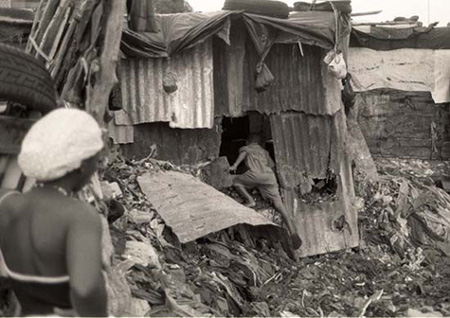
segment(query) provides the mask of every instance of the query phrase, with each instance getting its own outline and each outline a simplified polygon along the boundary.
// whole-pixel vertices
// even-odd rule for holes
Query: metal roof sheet
[[[253,226],[271,226],[275,229],[282,229],[254,210],[246,207],[189,174],[171,171],[151,173],[138,177],[138,182],[141,188],[164,220],[177,236],[181,243],[187,243],[215,232],[240,224],[247,224]]]
[[[121,61],[121,71],[120,75],[123,104],[123,112],[115,118],[117,125],[125,125],[158,122],[169,122],[172,128],[212,128],[214,124],[214,98],[213,75],[212,44],[209,40],[204,43],[174,56],[169,59],[154,58],[144,59],[126,59]],[[178,89],[174,92],[169,94],[164,91],[163,85],[164,77],[170,72],[176,74]]]
[[[236,26],[231,30],[231,47],[217,40],[214,43],[214,64],[216,100],[215,116],[238,116],[247,111],[257,111],[261,113],[272,114],[288,111],[300,111],[307,114],[324,115],[334,115],[341,107],[340,103],[331,102],[330,98],[335,99],[336,90],[340,93],[338,80],[333,78],[328,72],[323,60],[326,51],[318,47],[296,44],[275,44],[264,61],[276,79],[262,94],[255,91],[256,83],[255,79],[256,67],[260,61],[260,57],[250,40],[241,31],[240,27]]]

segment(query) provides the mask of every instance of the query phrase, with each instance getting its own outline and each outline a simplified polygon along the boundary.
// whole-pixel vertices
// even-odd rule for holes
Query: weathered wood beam
[[[62,35],[62,29],[64,29],[66,25],[68,17],[68,13],[67,11],[73,0],[61,0],[61,1],[53,17],[49,23],[47,29],[46,29],[41,42],[37,42],[44,54],[49,55],[55,42],[59,43],[60,37],[59,39],[58,35]]]
[[[107,13],[105,29],[105,34],[102,45],[102,52],[100,58],[99,69],[95,77],[95,83],[92,91],[92,95],[88,97],[86,104],[86,110],[91,113],[103,127],[105,124],[103,119],[108,104],[110,92],[117,81],[116,68],[118,62],[120,45],[123,26],[123,18],[125,11],[125,1],[121,0],[108,0],[103,2]]]

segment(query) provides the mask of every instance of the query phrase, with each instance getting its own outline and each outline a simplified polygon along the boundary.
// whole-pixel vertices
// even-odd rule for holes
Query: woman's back
[[[0,268],[15,284],[14,288],[25,314],[30,315],[52,314],[54,307],[73,308],[79,316],[107,316],[107,297],[102,268],[101,246],[102,228],[100,217],[93,207],[83,202],[69,198],[66,194],[79,192],[89,181],[97,170],[101,151],[104,147],[101,128],[93,117],[80,109],[58,108],[37,121],[27,133],[22,142],[18,163],[24,175],[37,181],[38,186],[25,194],[9,195],[0,205],[0,247],[4,260],[0,259]]]
[[[9,196],[0,207],[0,246],[6,259],[8,267],[15,272],[40,276],[62,276],[67,275],[64,242],[69,220],[64,204],[71,204],[72,199],[63,196],[57,192],[52,194],[52,190],[36,189],[26,194],[18,194]]]
[[[10,271],[14,290],[22,306],[23,314],[52,314],[54,307],[66,309],[71,308],[68,260],[74,253],[79,255],[80,247],[76,248],[68,246],[68,242],[73,240],[74,235],[83,235],[76,231],[86,225],[80,223],[91,222],[98,217],[92,209],[84,203],[66,196],[54,188],[36,188],[26,194],[17,194],[11,195],[0,204],[0,248],[3,254],[6,267]],[[89,246],[85,249],[89,254]]]

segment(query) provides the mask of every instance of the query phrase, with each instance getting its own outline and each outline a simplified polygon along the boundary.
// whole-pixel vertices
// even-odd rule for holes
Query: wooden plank
[[[17,118],[4,116],[0,116],[0,154],[6,154],[10,155],[19,153],[22,141],[25,135],[29,129],[36,121],[31,119]]]

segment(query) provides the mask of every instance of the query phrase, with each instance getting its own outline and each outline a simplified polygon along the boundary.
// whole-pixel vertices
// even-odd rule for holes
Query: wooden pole
[[[96,80],[91,94],[86,102],[86,110],[93,115],[102,126],[106,126],[103,119],[105,114],[109,99],[110,92],[117,81],[116,68],[118,62],[121,38],[123,26],[123,19],[125,12],[125,1],[121,0],[105,0],[104,4],[107,14],[105,29],[105,34],[102,47],[102,52],[100,58],[99,69],[96,75]]]

